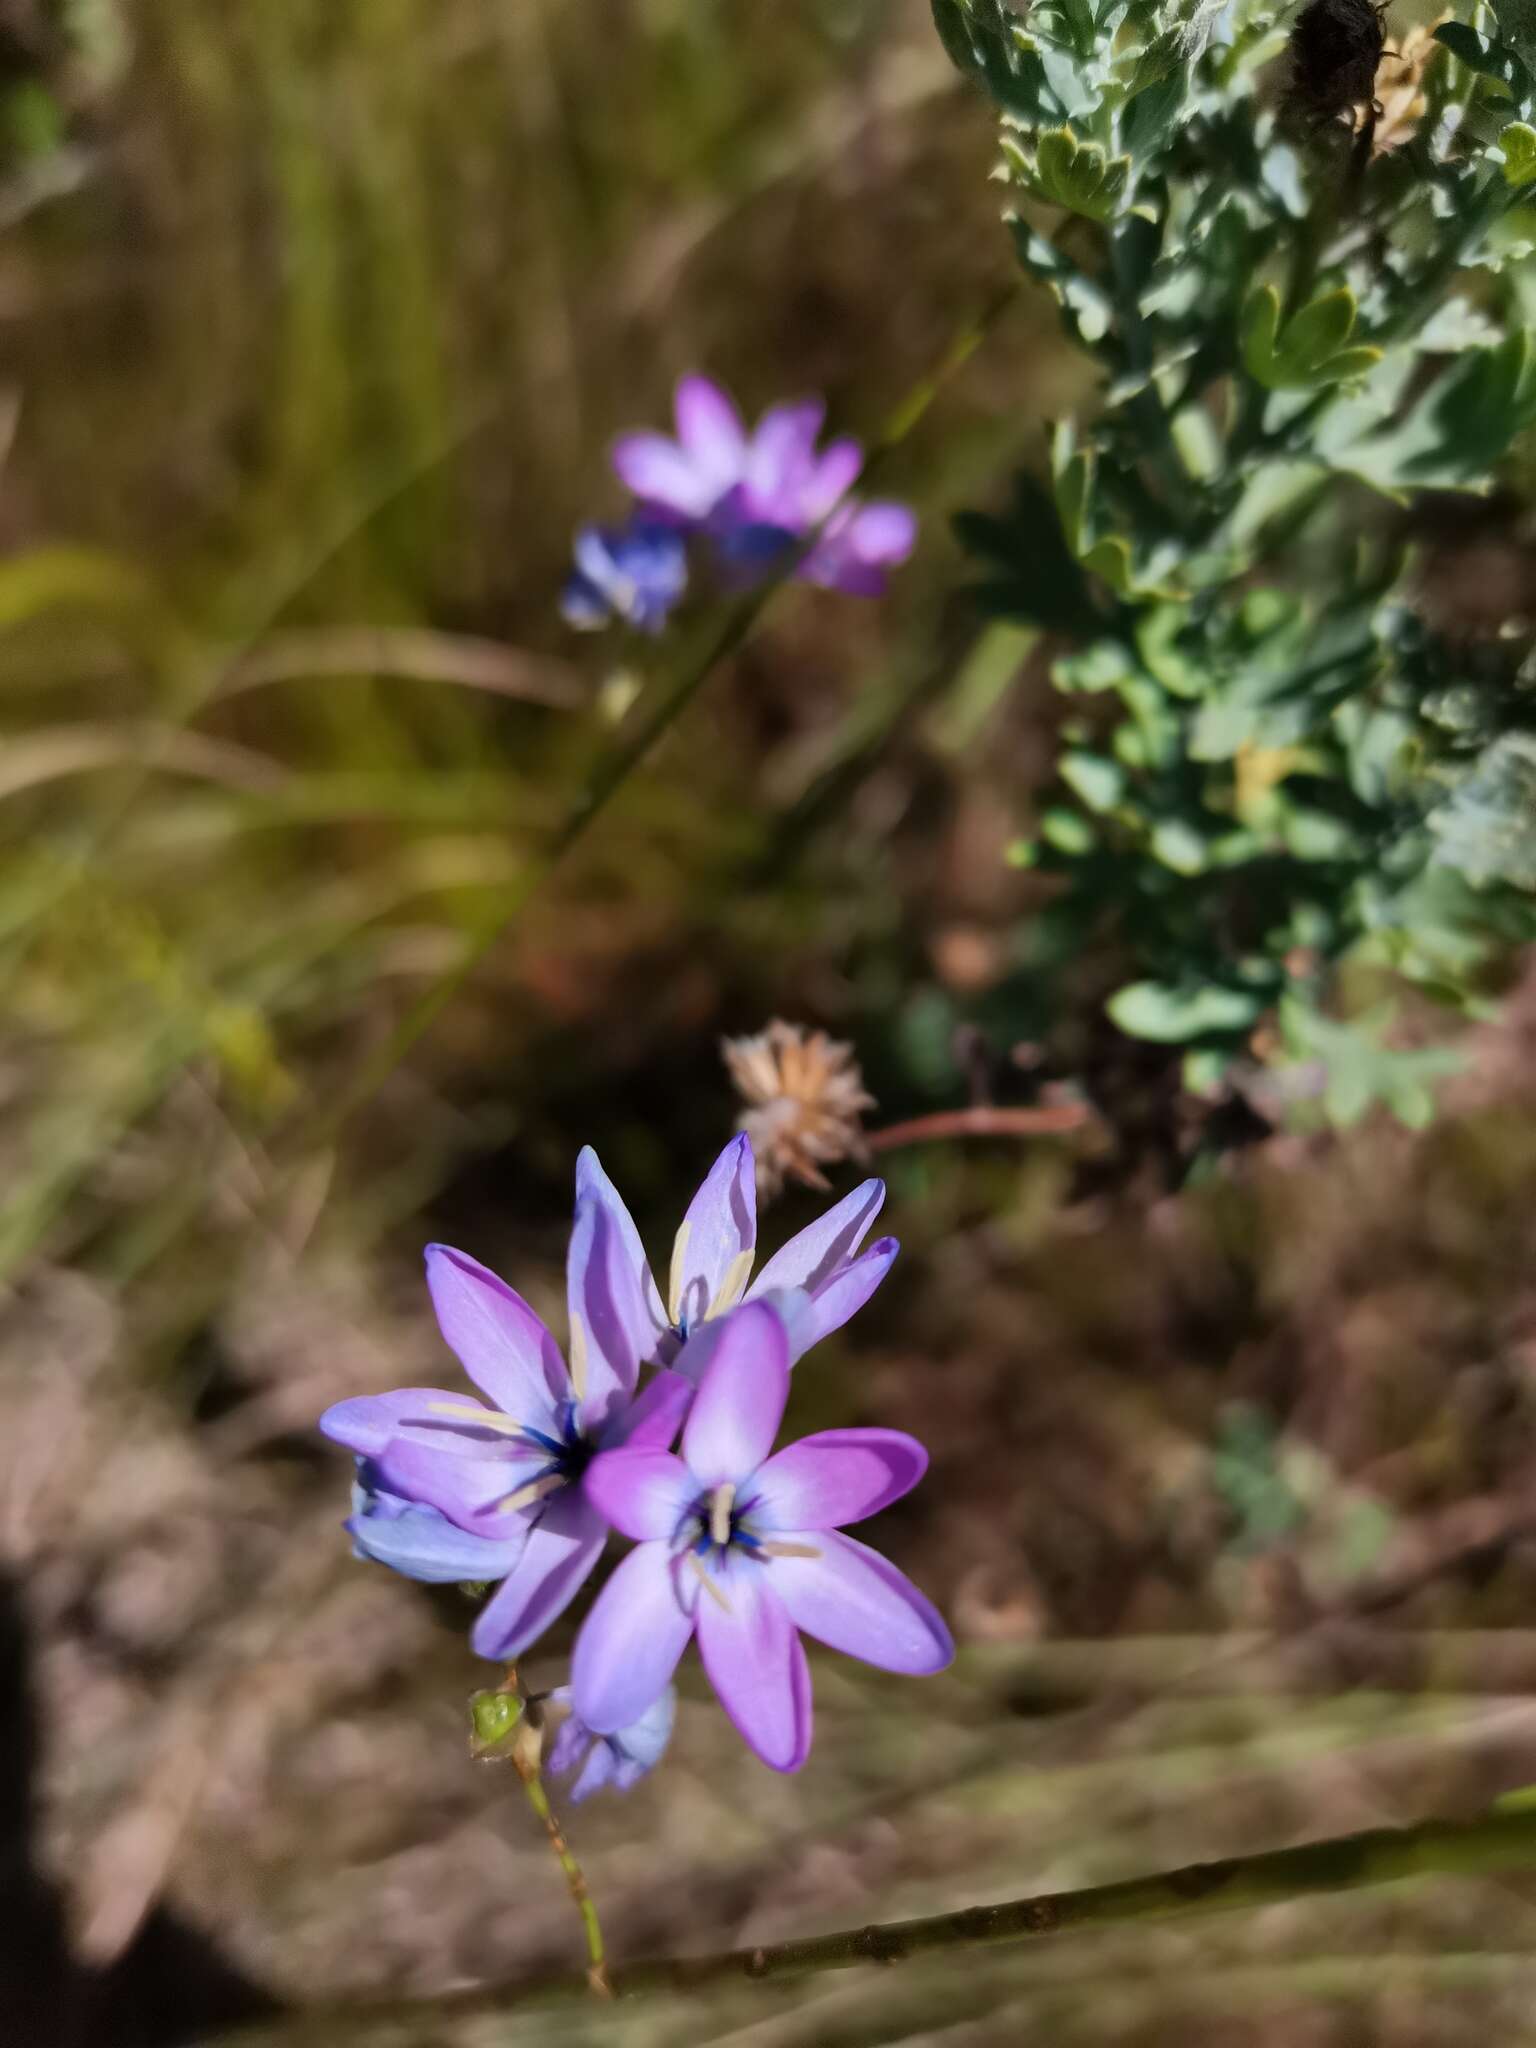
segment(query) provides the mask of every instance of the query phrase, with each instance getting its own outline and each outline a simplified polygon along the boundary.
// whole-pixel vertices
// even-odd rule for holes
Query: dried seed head
[[[828,1186],[822,1167],[864,1153],[860,1114],[873,1107],[851,1045],[776,1018],[760,1034],[722,1041],[722,1056],[737,1091],[748,1106],[738,1125],[752,1139],[760,1191],[769,1199],[790,1179],[818,1189]]]
[[[1376,74],[1385,48],[1380,8],[1368,0],[1310,0],[1294,23],[1289,44],[1291,63],[1290,103],[1313,120],[1327,121],[1373,100]]]

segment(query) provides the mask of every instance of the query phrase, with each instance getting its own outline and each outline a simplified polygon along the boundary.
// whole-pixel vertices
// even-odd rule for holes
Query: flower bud
[[[509,1755],[509,1742],[514,1738],[524,1711],[523,1701],[516,1693],[499,1689],[485,1689],[472,1694],[469,1704],[471,1728],[470,1746],[472,1755],[478,1758]]]

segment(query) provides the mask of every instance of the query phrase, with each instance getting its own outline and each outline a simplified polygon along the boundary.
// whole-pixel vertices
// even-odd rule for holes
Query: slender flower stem
[[[936,1953],[1004,1946],[1142,1922],[1191,1919],[1434,1876],[1485,1876],[1536,1871],[1536,1805],[1517,1795],[1469,1822],[1433,1820],[1188,1866],[1122,1881],[713,1955],[643,1961],[605,1976],[608,1991],[620,1999],[688,1992],[723,1983],[788,1978],[875,1964],[888,1966]],[[430,2019],[435,2024],[479,2015],[507,2014],[570,2001],[589,1993],[588,1979],[557,1978],[494,1986],[426,2001],[395,2001],[316,2009],[224,2039],[248,2045],[324,2041],[327,2048],[366,2043],[381,2024]]]
[[[511,1763],[521,1780],[531,1807],[541,1822],[583,1923],[589,1961],[586,1983],[590,1990],[605,1999],[613,1996],[606,1972],[604,1940],[599,1919],[583,1870],[571,1850],[547,1796],[542,1774],[543,1718],[539,1699],[523,1690],[515,1665],[510,1665],[501,1685],[491,1693],[476,1694],[472,1707],[471,1754]],[[483,1714],[482,1710],[505,1705],[508,1714]]]
[[[587,1982],[590,1989],[601,1997],[610,1998],[613,1994],[606,1970],[604,1941],[597,1911],[581,1867],[568,1845],[559,1822],[550,1805],[541,1773],[537,1767],[530,1770],[519,1767],[530,1805],[543,1823],[553,1852],[565,1877],[571,1896],[581,1917],[587,1944],[589,1963]]]
[[[743,644],[778,585],[772,582],[736,603],[698,657],[686,664],[649,707],[642,707],[579,790],[547,847],[533,857],[497,903],[494,915],[469,934],[459,959],[426,989],[372,1058],[364,1063],[350,1088],[342,1090],[320,1122],[319,1143],[329,1143],[349,1119],[368,1102],[425,1034],[529,903],[539,887],[575,847],[655,745],[681,715],[716,668]]]
[[[1083,1126],[1091,1114],[1086,1104],[1074,1102],[1051,1106],[1004,1108],[981,1106],[955,1111],[939,1112],[898,1123],[866,1134],[864,1142],[868,1152],[882,1152],[922,1142],[965,1137],[1024,1137],[1068,1132]]]

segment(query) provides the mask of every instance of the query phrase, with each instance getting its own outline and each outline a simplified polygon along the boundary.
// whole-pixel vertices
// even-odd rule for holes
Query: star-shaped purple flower
[[[603,1589],[577,1640],[571,1677],[575,1712],[591,1731],[608,1734],[638,1722],[666,1688],[689,1640],[696,1634],[706,1672],[734,1725],[757,1755],[777,1771],[796,1771],[810,1751],[812,1721],[811,1683],[799,1632],[883,1669],[913,1675],[935,1672],[952,1660],[953,1640],[936,1610],[899,1570],[840,1531],[906,1494],[926,1470],[927,1455],[915,1438],[875,1428],[821,1431],[771,1454],[790,1385],[789,1341],[783,1321],[766,1302],[744,1306],[725,1320],[684,1428],[681,1458],[663,1449],[632,1446],[598,1454],[583,1482],[590,1503],[637,1545]]]
[[[584,1495],[580,1481],[593,1454],[625,1444],[669,1446],[692,1394],[690,1382],[671,1370],[658,1372],[636,1399],[640,1357],[631,1338],[644,1322],[635,1270],[605,1204],[590,1196],[578,1203],[568,1259],[570,1366],[541,1320],[512,1288],[464,1253],[436,1244],[426,1254],[429,1287],[443,1336],[490,1405],[453,1391],[417,1387],[343,1401],[322,1416],[321,1430],[366,1460],[368,1502],[349,1524],[359,1549],[418,1578],[494,1577],[502,1582],[475,1622],[470,1641],[477,1654],[504,1662],[517,1657],[561,1613],[590,1573],[605,1542],[606,1524]],[[460,1547],[422,1513],[433,1509],[469,1544]]]
[[[826,408],[816,399],[771,407],[749,434],[731,398],[703,375],[682,378],[675,399],[676,439],[656,432],[631,433],[615,443],[614,467],[650,520],[708,534],[733,580],[750,581],[767,572],[819,527],[823,529],[795,573],[803,579],[855,595],[882,595],[889,570],[907,559],[915,545],[917,525],[910,508],[890,500],[859,504],[848,496],[864,465],[860,444],[841,437],[818,449]]]
[[[597,1204],[612,1225],[612,1239],[628,1269],[624,1284],[613,1291],[614,1314],[635,1319],[625,1330],[625,1343],[643,1360],[672,1365],[696,1382],[706,1367],[716,1331],[702,1331],[743,1300],[770,1300],[788,1326],[791,1363],[842,1325],[870,1298],[889,1270],[900,1248],[895,1237],[882,1237],[861,1254],[859,1248],[884,1203],[885,1183],[869,1178],[775,1253],[753,1278],[757,1234],[755,1165],[750,1140],[743,1132],[724,1148],[690,1203],[673,1244],[665,1306],[653,1276],[634,1220],[591,1147],[583,1148],[577,1163],[577,1202]]]

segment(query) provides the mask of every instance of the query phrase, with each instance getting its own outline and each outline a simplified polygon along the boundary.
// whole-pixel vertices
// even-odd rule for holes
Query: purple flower
[[[575,1712],[598,1734],[628,1729],[660,1698],[690,1638],[697,1634],[704,1667],[729,1716],[754,1753],[776,1770],[793,1771],[803,1765],[811,1743],[811,1687],[799,1631],[880,1668],[913,1675],[941,1670],[953,1656],[953,1640],[935,1609],[895,1567],[839,1531],[905,1495],[926,1469],[926,1453],[913,1437],[885,1429],[841,1429],[814,1434],[769,1455],[787,1401],[790,1361],[786,1327],[766,1303],[743,1307],[725,1321],[684,1428],[681,1454],[633,1446],[599,1454],[585,1473],[586,1496],[636,1546],[601,1593],[577,1640],[571,1674]]]
[[[417,1576],[461,1577],[460,1563],[473,1558],[474,1573],[503,1581],[475,1622],[470,1641],[478,1655],[502,1661],[514,1659],[561,1613],[590,1573],[605,1542],[605,1523],[584,1496],[580,1479],[595,1452],[626,1444],[663,1448],[672,1442],[693,1389],[678,1373],[661,1371],[634,1397],[641,1357],[631,1339],[643,1320],[636,1274],[607,1206],[591,1196],[578,1202],[568,1261],[570,1368],[540,1318],[511,1288],[464,1253],[436,1244],[426,1251],[428,1283],[443,1336],[491,1405],[452,1391],[416,1387],[343,1401],[322,1416],[321,1430],[367,1461],[372,1503],[348,1525],[365,1553]],[[418,1511],[434,1509],[455,1532],[491,1548],[461,1547]]]
[[[751,1141],[743,1132],[724,1148],[691,1202],[673,1243],[666,1306],[652,1275],[634,1220],[591,1147],[584,1148],[577,1161],[577,1204],[594,1203],[609,1220],[618,1257],[627,1268],[623,1286],[614,1288],[614,1314],[634,1318],[624,1332],[625,1345],[643,1360],[672,1365],[696,1382],[707,1365],[721,1316],[741,1301],[770,1300],[788,1326],[791,1362],[842,1325],[872,1296],[900,1250],[896,1239],[884,1236],[860,1255],[859,1248],[884,1202],[885,1184],[869,1178],[779,1250],[752,1280],[756,1243],[756,1179]]]
[[[685,543],[675,528],[637,514],[624,528],[606,528],[590,525],[579,530],[574,547],[576,569],[562,592],[561,612],[568,623],[582,629],[600,629],[616,617],[644,632],[659,633],[687,587],[687,561]]]
[[[908,558],[916,541],[916,518],[907,506],[886,500],[859,505],[847,497],[864,464],[860,444],[843,437],[817,449],[826,409],[819,400],[781,404],[767,411],[749,435],[727,393],[707,378],[695,374],[680,381],[675,400],[676,439],[652,431],[624,435],[614,447],[614,467],[651,520],[706,532],[733,580],[755,580],[817,529],[823,529],[796,574],[803,579],[858,595],[881,595],[887,571]]]
[[[622,1792],[629,1790],[659,1762],[669,1742],[675,1717],[676,1693],[669,1685],[633,1724],[608,1735],[596,1735],[573,1710],[558,1731],[548,1753],[546,1767],[553,1777],[578,1772],[568,1794],[573,1803],[579,1803],[594,1792],[609,1787]],[[552,1701],[570,1707],[571,1688],[560,1687],[548,1696]]]

